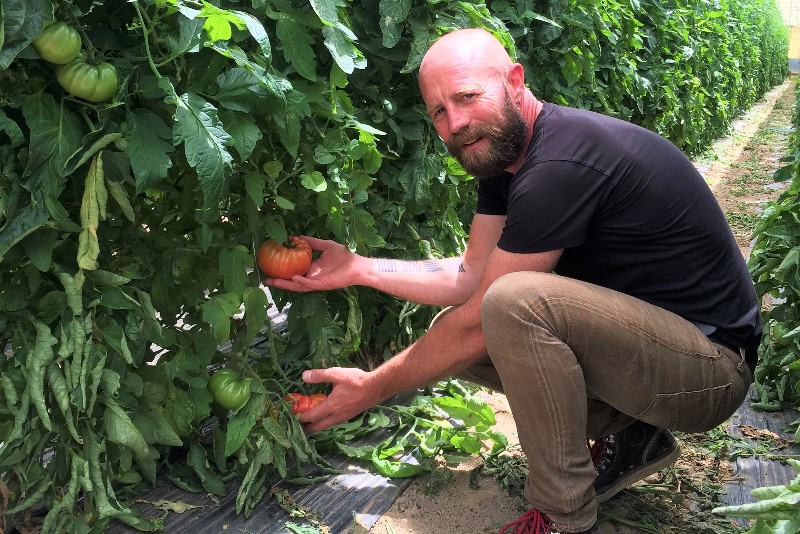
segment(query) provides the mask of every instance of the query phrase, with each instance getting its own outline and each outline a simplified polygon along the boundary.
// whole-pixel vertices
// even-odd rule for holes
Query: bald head
[[[467,67],[484,72],[491,71],[503,77],[513,63],[503,45],[488,31],[481,29],[462,29],[446,34],[435,42],[426,53],[421,63],[419,73],[420,86],[423,86],[430,77],[430,73],[444,69],[462,69]]]

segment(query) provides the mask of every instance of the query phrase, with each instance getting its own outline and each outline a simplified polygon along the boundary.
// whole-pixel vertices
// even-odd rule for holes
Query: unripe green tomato
[[[33,40],[32,44],[42,58],[49,62],[56,64],[65,64],[74,60],[79,54],[81,47],[81,39],[79,33],[73,28],[60,20],[46,25],[37,37]]]
[[[109,100],[117,91],[119,84],[116,69],[109,62],[102,62],[96,65],[88,64],[80,57],[68,64],[59,66],[56,70],[57,81],[66,91],[75,96],[97,103]]]
[[[784,346],[788,346],[792,344],[793,340],[786,337],[789,332],[794,328],[784,323],[775,323],[772,328],[772,336],[775,341],[778,345]]]
[[[242,379],[231,369],[223,368],[211,375],[207,386],[215,402],[219,405],[229,410],[236,410],[245,404],[250,396],[251,378],[246,378]]]

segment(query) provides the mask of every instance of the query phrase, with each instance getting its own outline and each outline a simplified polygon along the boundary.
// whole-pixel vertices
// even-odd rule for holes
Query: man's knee
[[[537,308],[537,303],[547,300],[548,294],[557,294],[558,290],[557,285],[558,276],[553,274],[528,271],[510,273],[500,277],[491,284],[483,298],[481,308],[481,315],[482,321],[493,320],[502,320],[510,316],[516,316],[523,310],[533,310]]]
[[[525,278],[529,273],[519,272],[515,272],[501,276],[490,285],[485,294],[482,300],[481,309],[481,317],[483,321],[504,316],[510,312],[520,301],[521,293],[523,292],[522,288],[526,285]]]

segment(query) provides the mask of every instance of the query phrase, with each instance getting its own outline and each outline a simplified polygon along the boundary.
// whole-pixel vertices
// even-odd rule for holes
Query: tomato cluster
[[[39,35],[33,40],[32,44],[41,57],[47,61],[59,65],[56,69],[56,77],[59,84],[69,93],[75,96],[95,103],[104,102],[112,98],[119,86],[119,81],[116,68],[105,60],[96,64],[89,64],[81,52],[81,39],[77,30],[62,21],[52,21],[45,24]]]
[[[285,396],[285,400],[291,404],[293,415],[302,414],[327,399],[327,394],[313,394],[309,395],[293,392],[294,393],[289,393]]]
[[[268,240],[261,244],[257,252],[257,262],[261,271],[269,277],[285,279],[290,279],[296,275],[304,275],[309,269],[312,259],[312,249],[308,242],[297,236],[290,236],[287,243],[282,244],[274,240]]]

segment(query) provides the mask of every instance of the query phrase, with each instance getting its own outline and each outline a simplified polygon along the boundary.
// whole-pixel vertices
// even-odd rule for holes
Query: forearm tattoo
[[[376,260],[376,267],[379,272],[421,273],[426,272],[454,271],[461,272],[465,272],[463,264],[459,262],[457,267],[453,261],[441,260],[407,261],[381,258]]]

